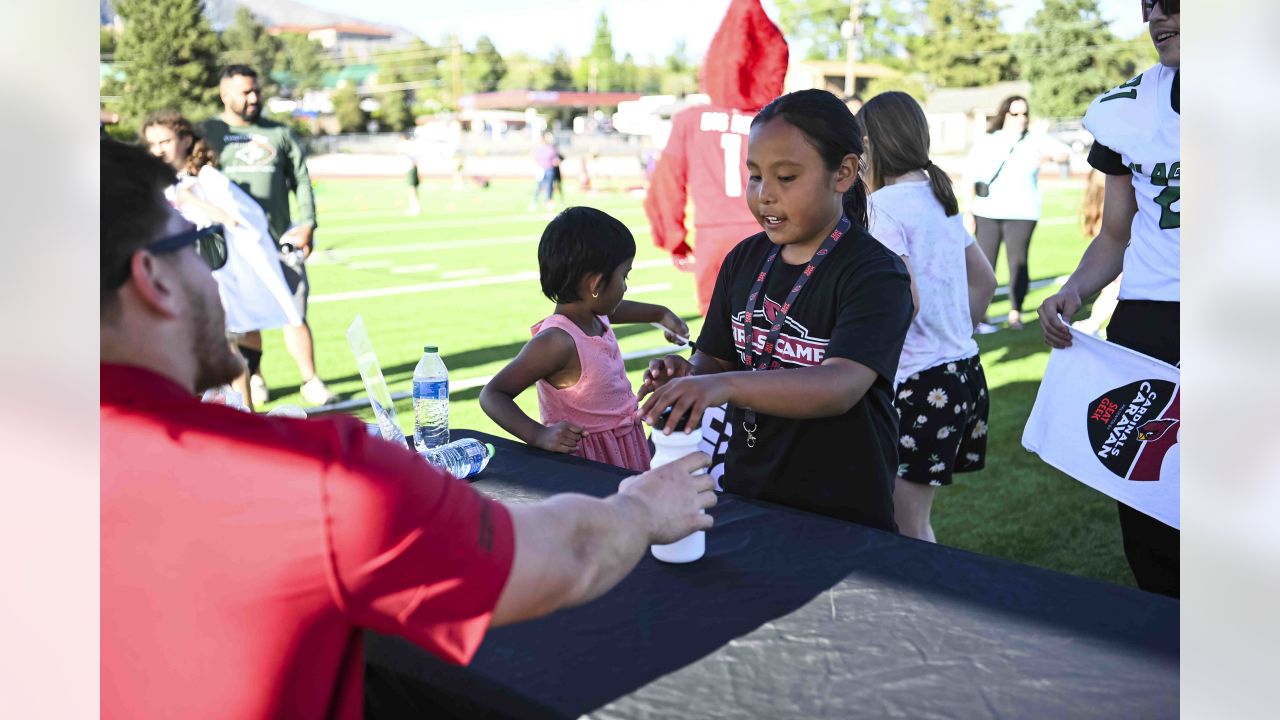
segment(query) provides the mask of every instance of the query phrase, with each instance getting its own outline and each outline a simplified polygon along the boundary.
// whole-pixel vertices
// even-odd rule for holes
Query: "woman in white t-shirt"
[[[952,474],[979,470],[984,467],[989,397],[973,329],[983,317],[995,289],[995,276],[988,261],[964,227],[949,177],[929,159],[929,130],[923,110],[908,94],[890,91],[873,97],[856,116],[864,134],[867,163],[863,173],[870,190],[870,233],[883,244],[909,261],[918,295],[917,312],[908,331],[895,380],[895,405],[899,415],[899,462],[894,494],[895,518],[901,534],[929,541],[935,540],[930,518],[934,487],[952,484]]]
[[[1041,165],[1047,161],[1066,162],[1070,149],[1048,137],[1029,132],[1029,105],[1025,98],[1016,95],[1005,98],[988,125],[987,133],[976,142],[967,161],[965,186],[969,195],[970,230],[994,269],[1002,242],[1005,246],[1010,282],[1010,300],[1009,327],[1016,330],[1024,327],[1021,317],[1023,302],[1029,286],[1028,255],[1030,240],[1041,214],[1041,195],[1038,185],[1038,175]]]

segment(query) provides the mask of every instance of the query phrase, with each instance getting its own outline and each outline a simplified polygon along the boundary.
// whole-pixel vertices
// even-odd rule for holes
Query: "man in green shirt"
[[[284,327],[285,343],[304,380],[300,391],[305,401],[321,406],[337,399],[316,374],[312,333],[305,319],[309,291],[305,263],[313,248],[313,233],[316,225],[313,193],[302,146],[287,126],[260,117],[263,102],[255,71],[245,65],[231,65],[222,72],[219,93],[225,109],[220,116],[206,121],[203,125],[205,140],[217,156],[220,170],[258,202],[266,212],[270,231],[281,251],[282,270],[304,324]],[[268,401],[269,394],[260,370],[262,341],[260,331],[255,331],[241,335],[237,342],[249,365],[251,398],[255,406]],[[295,224],[290,218],[289,192],[296,194],[299,215]]]

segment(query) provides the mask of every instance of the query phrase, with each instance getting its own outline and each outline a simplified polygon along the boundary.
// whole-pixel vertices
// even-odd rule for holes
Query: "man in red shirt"
[[[726,254],[742,240],[761,231],[745,201],[747,136],[755,113],[782,93],[788,62],[788,49],[782,34],[765,13],[758,0],[733,0],[709,47],[701,72],[703,90],[710,96],[711,104],[686,108],[673,116],[671,133],[654,172],[644,201],[654,245],[671,253],[677,266],[695,273],[699,311],[705,317],[718,273]],[[689,248],[685,223],[687,196],[693,195],[695,247]]]
[[[211,269],[225,260],[226,244],[208,229],[199,232],[163,199],[163,189],[174,182],[173,171],[141,149],[106,140],[101,142],[101,711],[105,718],[174,717],[360,717],[362,710],[362,628],[402,635],[450,662],[467,663],[490,625],[518,622],[592,599],[619,582],[653,542],[669,542],[712,523],[698,511],[715,503],[709,476],[689,477],[708,460],[700,453],[624,482],[619,494],[603,500],[570,494],[508,509],[429,466],[410,451],[369,436],[355,418],[300,420],[259,416],[198,402],[195,394],[233,379],[244,367],[224,335],[224,317]]]

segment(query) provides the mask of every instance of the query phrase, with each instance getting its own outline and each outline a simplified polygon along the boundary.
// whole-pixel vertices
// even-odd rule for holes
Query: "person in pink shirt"
[[[597,209],[573,206],[560,213],[546,228],[539,243],[538,256],[543,294],[556,303],[555,313],[532,327],[533,337],[516,358],[488,383],[480,395],[481,407],[498,425],[530,445],[554,452],[568,453],[638,471],[647,470],[651,459],[643,429],[636,414],[637,398],[630,384],[611,323],[654,322],[664,325],[669,342],[689,335],[686,323],[666,307],[623,300],[636,250],[634,238],[622,222]],[[542,422],[533,421],[515,404],[515,397],[536,383]]]
[[[535,209],[542,198],[548,208],[552,207],[555,176],[560,163],[560,156],[556,147],[551,133],[547,132],[542,135],[542,143],[533,152],[533,160],[537,167],[537,182],[530,209]]]

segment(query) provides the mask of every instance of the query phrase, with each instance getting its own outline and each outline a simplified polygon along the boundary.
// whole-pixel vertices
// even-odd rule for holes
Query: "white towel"
[[[1040,455],[1041,459],[1081,482],[1172,527],[1180,528],[1180,503],[1179,444],[1181,427],[1179,409],[1180,369],[1115,344],[1072,330],[1072,347],[1052,352],[1021,442],[1025,448]]]
[[[212,166],[204,166],[196,178],[187,178],[179,184],[206,202],[238,220],[238,226],[227,226],[228,257],[226,265],[214,273],[226,314],[228,331],[237,333],[274,328],[302,323],[284,278],[276,246],[269,233],[265,213],[255,200]],[[179,211],[200,228],[216,222],[199,207],[179,204]]]

